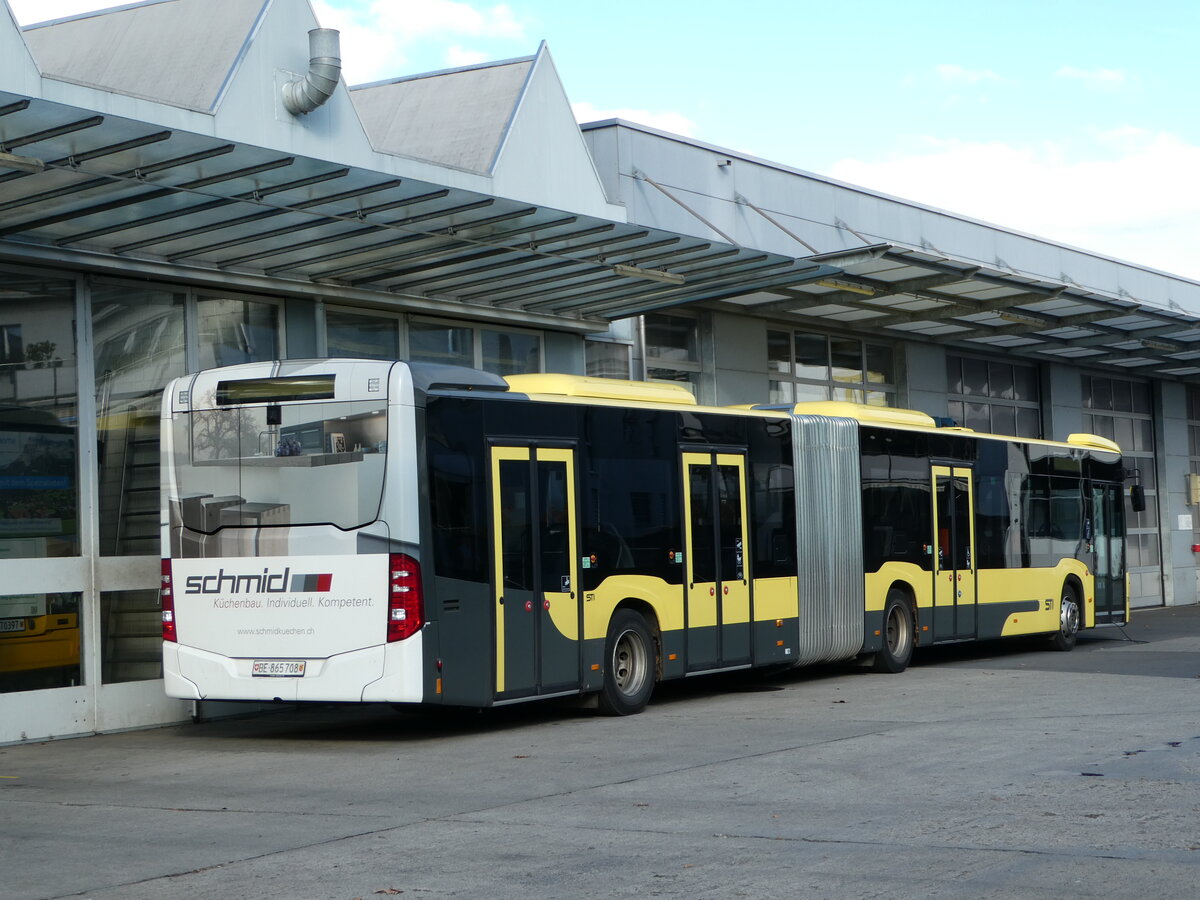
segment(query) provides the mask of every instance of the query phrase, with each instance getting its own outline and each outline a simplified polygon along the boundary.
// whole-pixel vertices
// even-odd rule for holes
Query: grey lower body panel
[[[862,550],[863,535],[859,438],[858,422],[848,419],[822,416],[798,415],[794,417],[794,473],[796,489],[796,521],[800,636],[798,665],[803,665],[852,658],[862,649],[864,632],[864,584]]]

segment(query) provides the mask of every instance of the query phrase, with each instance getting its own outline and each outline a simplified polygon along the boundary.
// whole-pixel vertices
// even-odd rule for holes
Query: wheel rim
[[[886,638],[889,651],[894,658],[902,658],[906,655],[911,637],[911,630],[908,626],[908,617],[903,604],[896,604],[889,611],[886,626]]]
[[[639,634],[631,629],[620,633],[614,645],[612,667],[614,683],[622,695],[631,696],[636,695],[645,682],[647,671],[647,650]]]
[[[1060,626],[1062,634],[1066,637],[1071,637],[1079,630],[1079,608],[1072,595],[1067,594],[1062,597],[1060,612]]]

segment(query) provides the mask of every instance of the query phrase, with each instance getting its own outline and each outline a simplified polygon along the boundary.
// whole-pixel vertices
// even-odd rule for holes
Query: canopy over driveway
[[[842,269],[839,276],[814,279],[804,284],[775,287],[765,293],[737,299],[735,303],[757,314],[780,317],[797,316],[810,322],[880,334],[1011,353],[1041,359],[1054,358],[1115,367],[1138,374],[1177,380],[1200,373],[1200,316],[1142,303],[1130,297],[1110,296],[1069,283],[1038,279],[925,250],[878,242],[860,249],[813,255],[807,259]]]
[[[349,298],[384,305],[584,331],[603,330],[607,321],[658,309],[803,283],[840,273],[835,266],[559,210],[175,130],[0,91],[0,259],[53,261],[105,270],[231,281],[248,288]]]

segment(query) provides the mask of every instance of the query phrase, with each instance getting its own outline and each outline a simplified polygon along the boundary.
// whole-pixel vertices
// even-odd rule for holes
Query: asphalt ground
[[[959,645],[922,652],[902,676],[877,675],[852,666],[822,667],[778,675],[702,678],[660,687],[645,714],[614,720],[562,702],[477,713],[403,712],[377,707],[316,707],[232,720],[0,748],[0,898],[415,897],[956,897],[1196,897],[1200,878],[1200,606],[1139,612],[1130,626],[1089,634],[1072,653],[1054,653],[1037,641]]]

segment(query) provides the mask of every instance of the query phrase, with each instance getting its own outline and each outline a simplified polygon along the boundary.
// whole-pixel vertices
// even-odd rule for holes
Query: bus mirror
[[[1130,501],[1132,510],[1136,512],[1141,512],[1146,509],[1146,505],[1144,487],[1140,484],[1136,484],[1130,487]]]

